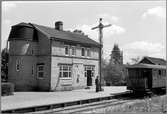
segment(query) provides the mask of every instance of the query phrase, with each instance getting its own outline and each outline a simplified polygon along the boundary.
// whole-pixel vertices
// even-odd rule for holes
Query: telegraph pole
[[[100,91],[102,91],[101,85],[102,77],[102,60],[103,48],[102,50],[103,46],[103,28],[113,26],[111,24],[105,25],[102,24],[102,18],[100,18],[99,21],[99,25],[95,27],[92,28],[92,30],[97,29],[99,30],[99,41],[100,45],[99,58],[99,70],[100,74],[99,72],[100,76]]]

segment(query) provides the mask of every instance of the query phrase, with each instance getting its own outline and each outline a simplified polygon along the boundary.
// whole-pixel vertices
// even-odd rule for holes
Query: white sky
[[[102,2],[98,1],[92,2],[94,1],[88,2],[64,2],[58,1],[56,2],[2,2],[2,48],[4,48],[12,25],[17,24],[21,22],[29,22],[38,24],[46,26],[54,27],[54,23],[59,20],[63,21],[65,31],[66,30],[73,30],[77,28],[81,30],[91,38],[98,41],[98,31],[90,29],[98,24],[98,20],[101,16],[103,19],[103,24],[112,24],[112,26],[104,29],[104,40],[103,38],[104,46],[104,57],[108,60],[113,47],[114,43],[117,43],[123,52],[124,58],[124,63],[130,62],[130,58],[146,56],[166,58],[166,1],[110,1]]]

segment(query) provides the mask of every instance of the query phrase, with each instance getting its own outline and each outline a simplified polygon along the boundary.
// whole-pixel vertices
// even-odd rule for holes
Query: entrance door
[[[149,69],[147,72],[148,80],[148,88],[151,89],[152,87],[152,70]]]
[[[146,86],[145,87],[149,89],[153,88],[152,87],[152,74],[151,76],[152,73],[150,69],[146,69],[148,70],[144,70],[144,74],[143,74],[146,81]]]
[[[91,70],[87,70],[87,86],[92,86],[92,79],[91,74]]]

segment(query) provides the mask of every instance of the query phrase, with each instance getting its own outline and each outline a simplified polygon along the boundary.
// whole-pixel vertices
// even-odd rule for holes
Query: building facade
[[[96,42],[89,38],[88,36],[74,32],[64,31],[63,28],[63,23],[59,21],[55,23],[55,28],[52,28],[35,24],[29,23],[22,23],[12,26],[12,28],[9,37],[9,77],[8,81],[14,83],[16,91],[49,91],[66,90],[70,90],[80,88],[84,88],[88,86],[95,86],[95,79],[98,74],[99,76],[99,53],[100,45]]]

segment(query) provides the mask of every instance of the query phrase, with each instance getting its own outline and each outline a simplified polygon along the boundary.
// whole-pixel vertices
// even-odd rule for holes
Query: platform
[[[112,94],[121,93],[121,92],[125,92],[127,91],[125,86],[110,86],[106,87],[103,87],[104,91],[99,92],[97,93],[95,92],[95,88],[87,89],[83,89],[68,91],[50,92],[15,92],[13,96],[5,96],[1,97],[1,110],[3,111],[17,109],[30,107],[47,105],[54,104],[66,103],[67,102],[85,100],[83,99],[99,98],[103,97],[112,96]]]

